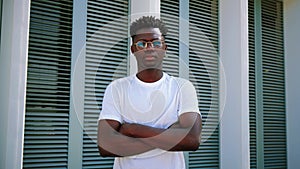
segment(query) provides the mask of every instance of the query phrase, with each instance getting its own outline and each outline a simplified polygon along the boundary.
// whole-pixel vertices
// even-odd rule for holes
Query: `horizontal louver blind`
[[[169,74],[174,76],[177,77],[179,76],[179,1],[177,0],[162,0],[161,3],[161,18],[166,24],[168,29],[168,33],[166,37],[166,42],[168,46],[166,57],[164,59],[163,66],[163,70]]]
[[[190,0],[190,11],[189,15],[190,21],[190,36],[189,41],[190,55],[189,59],[190,79],[196,87],[199,101],[200,110],[202,114],[203,120],[202,142],[198,151],[189,153],[189,168],[219,168],[219,131],[218,127],[219,119],[219,102],[218,104],[219,96],[219,85],[218,50],[218,1],[216,0],[209,1],[195,0]]]
[[[248,3],[248,20],[249,26],[248,24],[249,36],[249,102],[250,122],[250,166],[251,168],[255,168],[257,167],[256,162],[257,164],[256,158],[257,154],[256,153],[257,149],[255,148],[257,147],[256,140],[256,106],[255,79],[255,38],[254,29],[255,31],[254,22],[255,22],[254,17],[254,0],[249,0]]]
[[[84,129],[83,152],[83,168],[112,168],[113,162],[113,158],[104,158],[100,157],[96,143],[97,137],[97,121],[101,108],[101,104],[105,89],[110,82],[114,79],[127,76],[127,69],[128,65],[127,61],[128,55],[128,0],[117,0],[113,1],[109,0],[94,1],[92,0],[88,1],[87,32],[86,52],[85,89],[84,112]]]
[[[285,81],[284,66],[283,33],[283,19],[282,2],[275,0],[262,0],[262,42],[263,86],[264,132],[264,168],[287,168],[286,149],[286,127],[285,104]]]
[[[23,158],[23,168],[67,168],[68,154],[68,139],[70,83],[71,48],[72,22],[72,1],[66,1],[37,0],[31,1],[29,43],[29,51],[26,100],[24,151]]]
[[[285,85],[284,62],[283,26],[283,20],[282,1],[272,0],[266,0],[259,2],[262,4],[256,6],[253,0],[249,1],[249,59],[250,97],[250,138],[251,168],[287,168],[286,141],[286,127],[285,104]],[[262,93],[255,93],[256,87],[255,76],[262,76],[262,84],[261,89]],[[263,124],[258,124],[263,126],[263,132],[256,129],[258,122],[258,117],[255,116],[260,113],[262,113],[262,120]],[[262,143],[257,142],[257,133],[262,132],[263,136],[262,150],[261,151],[257,145]],[[259,23],[255,20],[254,13],[261,10],[261,22]],[[257,37],[259,32],[254,32],[256,24],[260,24],[261,24],[261,37]],[[262,49],[261,56],[255,56],[256,46]],[[255,58],[262,59],[262,65],[256,65]],[[260,159],[256,159],[258,155],[263,157],[263,163],[257,164]],[[256,38],[262,39],[261,40],[260,44],[255,44]],[[258,112],[256,105],[262,107],[263,111]],[[256,98],[262,98],[262,102],[257,102]],[[257,154],[262,152],[264,154]]]

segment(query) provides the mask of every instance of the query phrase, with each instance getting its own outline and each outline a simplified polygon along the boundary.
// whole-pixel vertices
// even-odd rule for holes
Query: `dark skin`
[[[133,124],[125,123],[121,124],[120,122],[113,120],[100,120],[98,124],[98,145],[101,156],[121,157],[135,155],[146,152],[153,149],[158,148],[169,151],[195,151],[199,147],[202,122],[200,115],[195,112],[186,112],[181,115],[176,123],[170,126],[166,129],[156,128],[135,123]],[[139,72],[137,76],[141,81],[151,83],[159,80],[163,76],[162,67],[162,61],[167,47],[164,43],[164,47],[157,52],[151,47],[139,52],[135,45],[131,45],[131,50],[137,58],[138,68]],[[163,38],[158,28],[141,29],[140,33],[133,38],[133,44],[140,40],[151,41]]]

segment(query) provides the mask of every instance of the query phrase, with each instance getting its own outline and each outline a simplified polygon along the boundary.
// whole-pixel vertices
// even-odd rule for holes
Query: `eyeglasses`
[[[139,41],[135,43],[134,44],[138,50],[142,50],[147,48],[148,46],[148,44],[150,44],[152,48],[162,48],[164,43],[164,41],[160,40],[154,40],[152,41]]]

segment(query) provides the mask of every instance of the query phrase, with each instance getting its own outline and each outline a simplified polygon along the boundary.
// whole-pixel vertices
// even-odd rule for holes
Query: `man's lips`
[[[145,60],[154,60],[156,57],[152,55],[146,55],[145,58]]]

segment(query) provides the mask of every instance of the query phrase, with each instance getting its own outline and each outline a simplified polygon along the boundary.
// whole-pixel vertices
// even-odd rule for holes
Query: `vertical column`
[[[1,83],[0,92],[0,135],[1,139],[0,146],[0,168],[7,169],[17,169],[22,168],[22,159],[23,149],[24,131],[25,109],[26,87],[26,83],[28,52],[29,26],[30,1],[26,0],[3,0],[2,3],[3,8],[2,13],[1,43],[0,70],[0,79]]]
[[[75,169],[82,169],[83,138],[84,122],[84,101],[85,79],[85,65],[86,43],[86,36],[87,14],[87,0],[74,0],[73,5],[73,13],[72,48],[71,81],[70,104],[70,120],[69,131],[68,168]]]
[[[189,63],[189,0],[180,0],[179,14],[180,18],[179,23],[179,65],[179,77],[186,78],[184,79],[189,79],[189,71],[188,67]]]
[[[179,77],[186,79],[189,79],[189,0],[180,0],[179,3]],[[189,162],[189,156],[188,152],[184,152],[186,167],[187,168],[188,168]]]
[[[160,0],[131,0],[131,16],[130,14],[131,22],[132,22],[141,17],[142,16],[154,16],[158,18],[160,18]],[[135,58],[131,53],[129,63],[130,70],[129,71],[130,74],[135,74],[137,71],[137,66]]]
[[[219,28],[220,34],[220,71],[220,99],[220,105],[224,105],[224,110],[220,108],[222,115],[220,118],[220,140],[221,144],[220,149],[220,160],[221,168],[226,169],[245,169],[250,168],[249,133],[249,87],[248,69],[249,65],[248,56],[248,4],[247,0],[224,0],[219,1],[220,11],[220,24]]]
[[[290,169],[295,169],[299,168],[300,144],[300,133],[299,135],[300,127],[299,122],[300,116],[299,112],[300,108],[299,99],[300,101],[300,89],[299,91],[300,83],[299,74],[300,70],[299,63],[300,63],[300,59],[299,55],[300,51],[299,47],[300,41],[300,36],[299,32],[300,28],[299,18],[300,14],[300,0],[284,0],[284,32],[285,48],[286,86],[286,98],[287,132],[287,145],[288,167]]]

